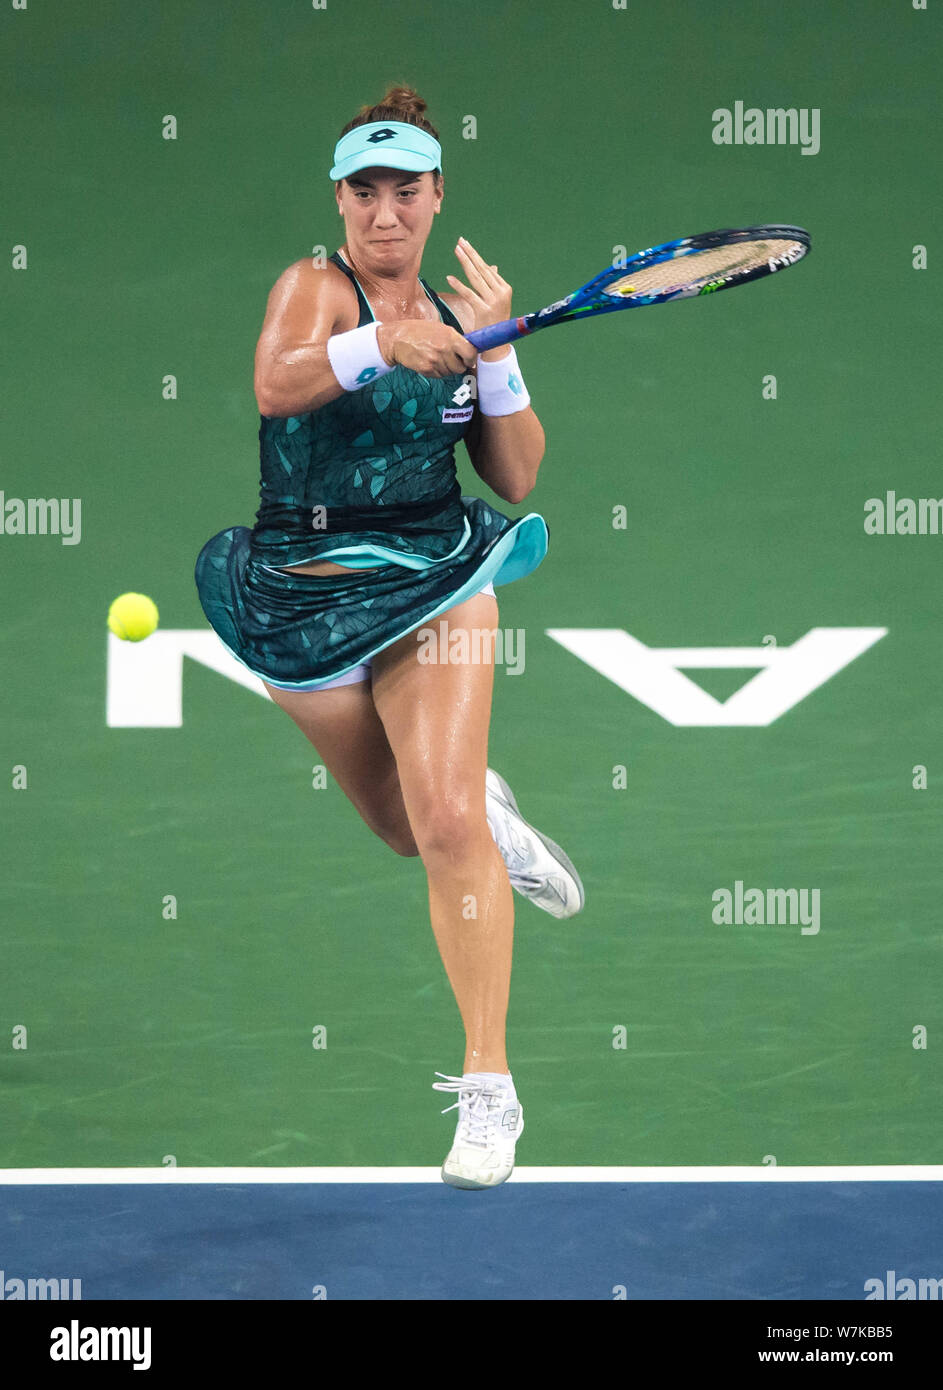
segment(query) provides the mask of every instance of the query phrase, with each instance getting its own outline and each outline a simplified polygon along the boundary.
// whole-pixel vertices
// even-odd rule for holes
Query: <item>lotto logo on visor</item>
[[[336,181],[346,178],[367,167],[382,166],[417,173],[442,169],[441,147],[437,139],[428,132],[409,122],[390,121],[369,123],[355,127],[342,136],[335,147],[334,164],[330,171],[330,178]]]

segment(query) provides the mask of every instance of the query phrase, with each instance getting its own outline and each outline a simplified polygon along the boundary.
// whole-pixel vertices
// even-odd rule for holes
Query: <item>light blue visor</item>
[[[376,122],[355,127],[338,141],[334,154],[334,165],[330,171],[330,178],[335,181],[348,177],[358,171],[371,166],[382,166],[417,173],[441,169],[441,145],[433,136],[413,124],[393,121],[389,122]]]

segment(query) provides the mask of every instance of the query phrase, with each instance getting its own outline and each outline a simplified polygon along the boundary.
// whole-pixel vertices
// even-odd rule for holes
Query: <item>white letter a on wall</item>
[[[788,647],[730,648],[650,648],[621,629],[547,629],[548,636],[675,726],[768,726],[886,635],[887,628],[869,628],[815,628]],[[719,701],[684,674],[684,669],[758,668],[758,673],[725,701]]]

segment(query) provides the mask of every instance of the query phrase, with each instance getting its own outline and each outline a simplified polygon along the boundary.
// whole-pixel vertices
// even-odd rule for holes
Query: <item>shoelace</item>
[[[524,862],[527,857],[526,847],[518,835],[513,821],[505,813],[503,826],[505,841],[510,843],[506,847],[501,845],[501,840],[495,832],[496,817],[489,813],[488,818],[492,833],[504,861],[512,885],[527,893],[534,893],[549,884],[560,900],[565,902],[566,894],[558,880],[550,875],[540,876],[527,873],[516,867],[516,863]]]
[[[497,835],[493,835],[503,859],[512,883],[531,891],[537,890],[544,881],[542,877],[522,872],[516,865],[526,860],[527,852],[518,838],[513,826],[505,819],[506,838],[511,841],[508,847],[503,846]]]
[[[500,1108],[499,1087],[490,1087],[485,1083],[470,1084],[462,1078],[436,1072],[435,1075],[443,1078],[442,1082],[433,1082],[433,1089],[443,1092],[459,1093],[459,1099],[440,1113],[445,1114],[456,1108],[460,1108],[460,1121],[464,1129],[464,1137],[467,1142],[487,1148],[494,1147],[492,1134]],[[494,1103],[489,1105],[488,1096]]]
[[[513,862],[522,863],[526,861],[528,853],[526,843],[522,839],[510,814],[502,809],[500,813],[496,813],[489,808],[487,818],[494,838],[510,872],[513,867]],[[498,822],[498,814],[502,816]]]
[[[560,899],[566,896],[548,874],[525,873],[517,866],[525,864],[530,851],[518,833],[515,824],[506,811],[502,817],[502,836],[494,833],[497,828],[497,816],[488,815],[488,823],[491,827],[491,832],[497,845],[512,884],[526,892],[534,892],[550,883]]]
[[[564,882],[558,875],[549,874],[542,876],[537,876],[509,870],[507,874],[512,885],[526,892],[534,892],[551,888],[561,902],[566,902],[566,890]]]
[[[488,825],[499,850],[512,885],[521,891],[533,894],[549,886],[562,903],[566,903],[566,888],[558,874],[540,874],[526,873],[516,867],[517,863],[524,863],[527,859],[527,848],[517,832],[517,827],[506,810],[501,810],[502,820],[498,822],[498,814],[488,807],[487,813]],[[503,829],[503,835],[497,834],[499,825]]]
[[[519,872],[509,869],[508,876],[512,884],[529,891],[535,891],[542,887],[547,881],[547,879],[540,877]]]

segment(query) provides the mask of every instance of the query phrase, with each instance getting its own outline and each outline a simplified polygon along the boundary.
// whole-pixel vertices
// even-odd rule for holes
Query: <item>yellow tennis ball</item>
[[[156,629],[159,619],[158,609],[152,599],[143,594],[128,592],[115,599],[111,604],[108,615],[108,626],[115,635],[123,640],[139,641],[149,636]]]

